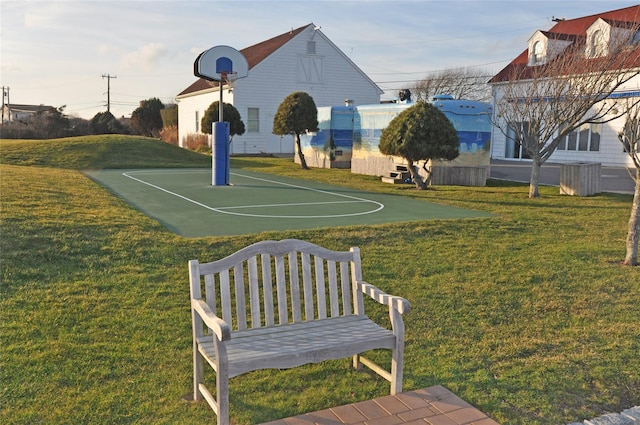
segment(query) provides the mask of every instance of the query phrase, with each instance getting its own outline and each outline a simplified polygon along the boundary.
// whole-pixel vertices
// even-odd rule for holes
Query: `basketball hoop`
[[[248,62],[241,52],[229,46],[216,46],[199,54],[194,63],[194,75],[209,81],[217,82],[219,87],[219,116],[218,121],[213,123],[212,128],[212,185],[229,185],[229,133],[230,123],[225,123],[223,113],[224,108],[223,95],[225,87],[231,93],[237,79],[247,77],[248,73]]]

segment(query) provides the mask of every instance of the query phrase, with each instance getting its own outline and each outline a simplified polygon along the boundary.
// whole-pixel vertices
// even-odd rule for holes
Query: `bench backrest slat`
[[[291,281],[290,289],[291,293],[291,305],[293,321],[296,322],[302,322],[301,305],[300,290],[300,286],[298,271],[298,256],[296,252],[289,252],[289,274]]]
[[[273,285],[271,269],[270,258],[270,254],[261,254],[262,274],[262,281],[264,301],[265,324],[267,327],[275,325],[274,315],[273,292]]]
[[[238,329],[242,330],[247,328],[246,312],[245,289],[244,270],[241,263],[234,267],[235,298],[236,302],[236,316],[238,325]]]
[[[322,259],[316,256],[314,260],[315,264],[316,293],[317,301],[317,310],[318,318],[322,319],[327,317],[326,312],[326,304],[324,274],[324,267]]]
[[[223,320],[228,323],[232,323],[232,319],[231,296],[230,291],[229,270],[223,270],[220,274],[220,293],[222,316]]]
[[[349,264],[342,262],[344,263],[340,263],[340,272],[342,288],[342,298],[344,313],[346,315],[352,315],[351,296],[351,291],[349,275]]]
[[[342,315],[363,314],[362,294],[355,285],[355,278],[361,279],[359,249],[353,248],[349,251],[332,251],[307,242],[295,240],[258,242],[219,260],[207,263],[199,263],[195,260],[190,264],[192,293],[196,298],[204,297],[209,307],[235,330],[240,330],[334,317]]]
[[[217,309],[215,301],[216,299],[215,276],[211,274],[207,274],[205,277],[205,285],[206,301],[209,306],[212,310],[214,314],[217,314]]]
[[[329,285],[330,305],[331,317],[338,317],[340,314],[339,296],[338,283],[336,271],[336,262],[329,260],[327,264],[328,277]]]
[[[313,290],[312,285],[311,270],[310,255],[303,252],[301,255],[303,271],[302,275],[303,275],[304,300],[305,308],[305,317],[307,321],[314,319],[314,312],[315,310],[314,305]]]
[[[283,256],[277,256],[275,259],[276,283],[277,304],[278,312],[279,324],[284,324],[288,322],[287,287],[286,282],[284,258]]]
[[[252,328],[256,328],[261,327],[261,307],[259,289],[258,284],[251,284],[251,282],[258,282],[258,277],[257,258],[254,256],[247,259],[249,286],[250,300],[251,314]]]

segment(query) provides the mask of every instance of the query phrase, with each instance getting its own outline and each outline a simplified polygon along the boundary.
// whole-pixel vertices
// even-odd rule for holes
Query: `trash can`
[[[561,165],[560,174],[560,194],[576,196],[588,196],[600,193],[601,167],[601,163],[587,162],[575,162]]]

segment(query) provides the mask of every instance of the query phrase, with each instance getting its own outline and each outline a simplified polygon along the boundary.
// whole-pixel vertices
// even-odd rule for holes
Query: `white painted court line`
[[[213,207],[202,203],[154,184],[133,176],[133,174],[164,174],[175,171],[160,172],[156,171],[146,170],[145,171],[123,172],[123,176],[194,204],[206,209],[223,214],[252,217],[271,218],[336,218],[363,215],[371,214],[379,211],[384,208],[384,204],[373,200],[317,189],[267,179],[244,175],[237,173],[229,173],[232,175],[244,178],[267,182],[273,184],[285,186],[327,194],[333,196],[341,197],[351,199],[347,201],[298,203],[276,204],[254,205],[223,207]],[[341,214],[315,215],[280,215],[254,214],[229,211],[235,209],[261,208],[315,205],[344,204],[347,203],[370,203],[378,206],[374,209],[357,213]],[[193,172],[196,170],[186,170],[185,171]],[[178,173],[184,172],[181,169]]]

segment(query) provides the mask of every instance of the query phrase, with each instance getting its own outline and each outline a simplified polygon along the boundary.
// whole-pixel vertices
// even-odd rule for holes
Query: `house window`
[[[200,126],[199,111],[195,111],[195,128],[196,132],[200,132]]]
[[[526,137],[530,143],[533,141],[535,136],[530,133],[530,126],[528,122],[519,122],[517,123],[511,123],[508,125],[505,149],[505,158],[516,158],[529,159],[530,156],[524,147],[521,140]]]
[[[589,150],[592,151],[599,151],[601,134],[602,130],[602,124],[591,124],[591,129],[589,146]]]
[[[606,44],[604,38],[603,32],[601,30],[597,30],[593,32],[591,39],[591,49],[592,57],[598,57],[605,56],[606,52]]]
[[[259,132],[259,108],[251,107],[249,108],[248,109],[247,128],[248,132]]]
[[[312,55],[316,54],[316,42],[314,41],[308,41],[307,44],[307,54]]]
[[[600,147],[600,141],[602,129],[602,124],[584,124],[577,129],[573,131],[562,139],[557,148],[558,150],[575,151],[585,151],[598,152]]]
[[[539,64],[543,63],[544,59],[544,52],[543,43],[539,41],[538,41],[534,43],[533,48],[532,60],[533,64]]]
[[[567,150],[576,150],[577,142],[577,137],[578,133],[576,131],[572,131],[567,137]]]

